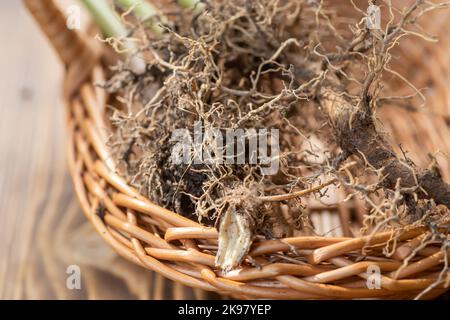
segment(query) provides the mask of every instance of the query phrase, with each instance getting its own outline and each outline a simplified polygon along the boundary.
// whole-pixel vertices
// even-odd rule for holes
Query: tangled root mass
[[[104,87],[111,92],[120,93],[120,104],[111,115],[114,131],[110,144],[121,173],[144,194],[157,203],[207,225],[217,225],[220,232],[217,264],[224,269],[234,268],[243,260],[254,237],[278,238],[292,235],[294,231],[310,224],[305,212],[308,201],[295,196],[296,191],[331,182],[342,187],[349,196],[364,199],[369,206],[370,217],[366,222],[378,229],[399,228],[403,220],[443,219],[443,208],[450,208],[450,186],[443,181],[436,164],[425,170],[417,168],[407,159],[401,159],[394,151],[377,122],[376,113],[381,100],[385,101],[383,75],[390,72],[393,57],[390,52],[400,38],[408,35],[409,29],[414,29],[415,18],[440,6],[417,0],[402,10],[388,10],[392,16],[389,26],[376,30],[367,29],[365,15],[354,9],[360,20],[340,16],[337,10],[318,1],[294,0],[230,0],[226,1],[204,1],[205,9],[198,13],[176,9],[166,13],[170,20],[163,35],[157,39],[138,22],[132,36],[140,42],[139,54],[147,61],[147,71],[142,75],[134,75],[125,62],[115,67],[113,75]],[[270,175],[265,174],[261,163],[199,162],[175,163],[173,156],[174,145],[173,132],[180,129],[193,133],[199,122],[203,133],[213,129],[223,132],[230,129],[277,129],[279,133],[278,173]],[[205,135],[198,143],[217,154],[222,154],[211,136]],[[326,191],[317,188],[312,191],[318,199],[326,196]],[[394,225],[386,222],[392,215],[396,217]],[[197,154],[193,147],[191,154],[193,160]],[[357,163],[342,169],[352,161]]]

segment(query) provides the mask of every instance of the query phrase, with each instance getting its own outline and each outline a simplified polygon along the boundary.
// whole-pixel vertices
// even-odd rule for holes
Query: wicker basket
[[[141,266],[157,272],[170,279],[185,285],[237,298],[304,299],[345,299],[360,298],[411,299],[435,281],[444,265],[444,252],[435,247],[426,247],[418,253],[420,258],[398,272],[404,258],[418,245],[428,229],[420,228],[405,231],[400,238],[401,242],[390,259],[383,256],[367,256],[359,262],[349,258],[369,244],[375,246],[384,244],[391,236],[390,232],[378,233],[371,237],[353,238],[349,225],[361,219],[365,209],[357,202],[335,207],[311,208],[316,211],[338,216],[343,227],[343,236],[337,237],[306,236],[254,242],[250,255],[262,268],[247,265],[241,270],[223,274],[214,267],[214,252],[217,247],[217,230],[208,228],[152,203],[117,175],[105,144],[107,121],[104,116],[108,96],[92,84],[104,80],[105,51],[92,45],[84,35],[67,29],[65,17],[52,0],[25,0],[26,5],[52,43],[66,67],[64,91],[67,113],[67,157],[77,196],[84,212],[101,237],[123,257]],[[385,109],[381,115],[395,142],[404,144],[411,153],[422,157],[414,160],[423,167],[427,162],[425,149],[431,152],[438,149],[450,154],[450,130],[448,125],[450,117],[450,93],[448,89],[450,70],[450,39],[446,32],[450,27],[449,11],[433,16],[427,29],[445,39],[437,44],[421,43],[419,47],[412,41],[403,43],[402,50],[408,52],[404,65],[400,67],[417,86],[427,85],[433,89],[427,98],[434,115],[394,108]],[[367,288],[368,266],[377,265],[382,272],[380,289]],[[298,254],[308,258],[307,263],[294,263],[284,254],[294,248]],[[447,290],[441,284],[421,297],[431,299]],[[450,180],[450,162],[441,163],[446,181]],[[272,262],[275,257],[284,256],[283,262]]]

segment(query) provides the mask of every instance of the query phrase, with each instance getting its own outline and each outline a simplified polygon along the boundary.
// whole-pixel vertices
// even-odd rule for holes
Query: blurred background
[[[19,0],[0,1],[0,33],[3,43],[0,53],[1,72],[0,79],[0,299],[179,299],[192,298],[201,299],[209,297],[203,292],[173,284],[159,275],[134,265],[117,256],[100,238],[86,221],[76,199],[66,165],[64,142],[65,138],[64,107],[61,95],[63,68],[44,36]],[[80,289],[71,285],[75,269],[80,271]]]

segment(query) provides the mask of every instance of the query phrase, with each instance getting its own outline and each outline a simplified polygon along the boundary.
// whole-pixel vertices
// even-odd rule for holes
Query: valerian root
[[[443,181],[438,168],[434,166],[424,170],[417,169],[400,160],[400,159],[384,136],[380,133],[375,124],[375,118],[367,102],[361,102],[359,105],[348,101],[343,95],[338,95],[329,89],[323,88],[319,94],[319,100],[323,109],[329,117],[339,145],[344,153],[357,156],[377,170],[381,170],[382,179],[381,186],[391,190],[395,190],[398,179],[400,182],[400,187],[405,194],[417,194],[418,199],[433,199],[436,203],[450,208],[450,185]]]

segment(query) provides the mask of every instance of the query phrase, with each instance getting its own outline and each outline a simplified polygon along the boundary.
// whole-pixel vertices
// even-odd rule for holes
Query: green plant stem
[[[128,31],[120,17],[106,0],[81,0],[91,14],[93,18],[105,37],[122,39],[128,35]],[[163,32],[162,27],[153,21],[152,17],[157,16],[163,21],[166,19],[153,4],[144,0],[114,0],[127,10],[131,8],[138,18],[144,21],[150,21],[152,30],[159,35]],[[133,71],[139,74],[145,72],[145,64],[142,58],[138,56],[133,56],[128,52],[127,53],[131,59],[131,63]],[[197,0],[178,0],[179,5],[185,8],[190,9],[196,8],[196,11],[201,11],[205,7]],[[129,52],[130,51],[135,51],[136,47],[132,41],[125,40],[125,45]]]
[[[158,9],[149,2],[142,0],[116,0],[120,5],[126,9],[129,9],[133,7],[133,12],[142,20],[146,20],[158,14],[160,14],[159,13]]]
[[[144,22],[148,22],[153,31],[158,34],[162,34],[164,29],[153,20],[156,20],[151,18],[159,15],[159,19],[164,22],[165,18],[157,8],[150,2],[143,0],[115,0],[120,5],[126,10],[132,8],[133,12],[140,20]]]
[[[128,31],[115,11],[106,0],[82,0],[82,1],[92,16],[97,25],[101,29],[104,36],[110,38],[116,38],[122,40],[126,49],[126,53],[130,58],[130,68],[137,74],[141,74],[145,72],[146,68],[146,64],[142,57],[138,54],[134,54],[137,48],[133,42],[127,39]]]
[[[197,12],[198,12],[204,9],[204,4],[200,3],[200,0],[178,0],[178,4],[183,7],[187,9],[193,9],[195,8]]]

